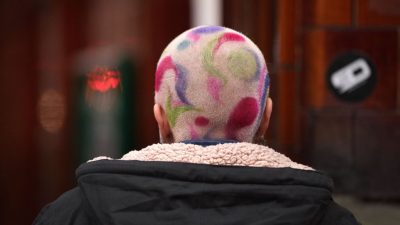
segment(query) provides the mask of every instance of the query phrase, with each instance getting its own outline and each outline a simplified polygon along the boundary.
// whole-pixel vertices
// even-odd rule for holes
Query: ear
[[[266,105],[263,116],[262,117],[262,121],[261,119],[260,125],[255,135],[255,138],[263,137],[269,125],[269,123],[272,111],[272,106],[273,106],[271,98],[268,97],[266,101]]]
[[[155,104],[153,108],[155,118],[157,122],[159,128],[160,138],[161,143],[173,143],[174,141],[172,131],[168,122],[167,116],[160,104]]]

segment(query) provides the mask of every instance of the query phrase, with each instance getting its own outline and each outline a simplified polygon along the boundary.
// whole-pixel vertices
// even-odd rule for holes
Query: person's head
[[[254,138],[264,135],[268,125],[273,103],[268,97],[269,87],[269,77],[264,57],[256,45],[244,35],[231,29],[217,26],[201,26],[189,30],[176,37],[165,49],[158,62],[155,77],[155,99],[154,112],[159,128],[161,141],[170,143],[193,140],[233,140],[247,142],[253,142]]]

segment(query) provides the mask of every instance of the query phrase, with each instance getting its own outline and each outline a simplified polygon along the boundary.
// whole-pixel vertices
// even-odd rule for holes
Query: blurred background
[[[145,0],[1,0],[0,5],[0,150],[0,224],[30,224],[41,208],[75,185],[74,171],[79,164],[97,155],[106,155],[118,158],[130,150],[139,149],[158,141],[158,130],[152,114],[154,73],[157,61],[164,48],[174,37],[192,26],[203,24],[219,24],[238,30],[250,37],[261,49],[267,61],[271,78],[271,96],[274,102],[273,116],[267,135],[268,145],[295,160],[311,165],[333,177],[336,187],[336,199],[352,210],[364,224],[397,224],[400,219],[399,201],[400,193],[400,0],[394,0]]]

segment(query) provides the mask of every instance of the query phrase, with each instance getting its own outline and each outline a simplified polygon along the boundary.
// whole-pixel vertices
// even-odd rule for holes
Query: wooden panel
[[[355,107],[379,109],[396,109],[397,81],[397,76],[399,63],[398,48],[398,40],[397,31],[385,30],[347,30],[342,31],[332,30],[318,30],[305,33],[304,44],[304,61],[303,72],[305,77],[302,86],[306,105],[319,108],[331,106],[338,107]],[[376,87],[370,96],[362,102],[356,103],[346,103],[337,99],[327,87],[326,74],[327,69],[332,60],[339,55],[349,51],[355,51],[368,55],[376,67],[378,80]]]
[[[387,199],[391,198],[400,199],[400,153],[399,149],[400,131],[400,115],[394,113],[372,112],[360,112],[357,116],[355,130],[355,139],[356,165],[360,175],[359,179],[361,180],[360,186],[358,194],[362,197],[367,198],[374,198]]]
[[[295,56],[297,38],[296,34],[297,28],[300,24],[299,18],[300,14],[296,9],[296,5],[298,8],[299,1],[295,2],[298,4],[293,4],[293,1],[287,0],[277,1],[277,22],[276,33],[277,43],[276,41],[277,48],[275,48],[275,57],[274,62],[280,67],[285,67],[293,70],[295,66],[296,60],[296,54]]]
[[[36,64],[37,26],[36,22],[37,16],[33,10],[34,6],[30,1],[23,1],[17,2],[9,0],[0,2],[0,28],[2,32],[0,39],[0,81],[2,85],[0,91],[1,117],[0,134],[0,179],[2,180],[0,188],[0,224],[30,224],[36,213],[35,208],[37,207],[36,200],[38,189],[37,149],[34,132],[36,125],[36,107],[38,74]]]
[[[336,191],[345,191],[354,190],[356,183],[354,169],[353,142],[353,118],[354,112],[351,110],[343,110],[339,109],[335,110],[329,109],[331,110],[309,110],[305,111],[305,118],[307,126],[305,128],[305,132],[309,141],[306,144],[305,153],[308,159],[307,162],[315,168],[326,172],[334,179]]]
[[[39,17],[37,22],[39,27],[37,57],[38,58],[39,76],[38,92],[40,93],[38,100],[39,103],[44,95],[52,90],[55,95],[60,97],[60,103],[58,106],[50,104],[53,112],[57,109],[62,113],[52,115],[60,116],[59,120],[61,124],[57,130],[50,131],[43,126],[43,120],[39,119],[40,126],[36,129],[35,133],[39,150],[38,156],[39,158],[39,191],[36,195],[39,206],[35,209],[36,213],[45,205],[57,198],[60,194],[73,187],[75,178],[74,170],[77,162],[73,157],[76,152],[72,147],[73,143],[71,136],[71,102],[71,76],[72,72],[71,63],[75,53],[80,48],[82,48],[86,40],[83,29],[85,19],[86,7],[86,2],[75,0],[64,2],[50,2],[38,11]]]
[[[305,25],[311,25],[330,26],[332,25],[349,26],[352,24],[352,0],[338,0],[334,1],[328,0],[303,0],[303,20]]]
[[[275,98],[273,99],[274,105],[272,119],[278,124],[277,128],[277,148],[281,152],[289,156],[293,156],[293,150],[297,142],[298,116],[299,105],[298,104],[298,95],[297,76],[299,75],[294,72],[283,71],[278,71],[275,75],[275,80],[273,88],[277,89]]]
[[[357,10],[358,12],[357,21],[360,26],[386,26],[390,25],[395,26],[400,26],[400,1],[396,0],[357,0]]]
[[[326,92],[326,84],[324,75],[327,67],[325,44],[326,39],[325,37],[326,33],[320,30],[314,30],[316,31],[305,32],[304,38],[303,63],[302,71],[303,75],[301,81],[302,101],[305,105],[318,108],[323,106],[325,98]]]

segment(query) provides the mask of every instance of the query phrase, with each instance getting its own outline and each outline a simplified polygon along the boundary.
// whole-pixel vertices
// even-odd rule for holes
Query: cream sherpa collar
[[[249,143],[229,143],[214,145],[203,147],[198,145],[178,143],[168,144],[154,144],[139,151],[131,151],[123,156],[121,160],[155,161],[177,162],[201,164],[237,166],[265,167],[276,168],[281,168],[286,167],[304,170],[313,170],[312,168],[292,161],[287,157],[280,153],[279,153],[268,147]],[[105,157],[98,157],[90,161],[94,161],[102,159],[112,159]]]

